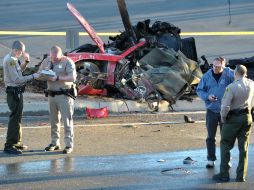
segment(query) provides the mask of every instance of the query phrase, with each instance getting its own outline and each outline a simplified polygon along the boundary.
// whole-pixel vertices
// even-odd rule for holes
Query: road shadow
[[[34,156],[39,155],[37,156],[44,155],[56,155],[63,154],[63,152],[61,150],[57,151],[53,151],[37,150],[30,150],[22,151],[22,154],[16,155],[18,154],[13,154],[5,153],[2,149],[0,152],[0,158],[11,157],[29,156]]]

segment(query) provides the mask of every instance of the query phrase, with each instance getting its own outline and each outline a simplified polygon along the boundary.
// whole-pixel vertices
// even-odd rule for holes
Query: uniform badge
[[[10,61],[10,66],[16,66],[16,62],[13,60]]]

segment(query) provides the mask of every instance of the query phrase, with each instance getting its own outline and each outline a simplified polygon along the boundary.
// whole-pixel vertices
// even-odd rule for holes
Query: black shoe
[[[58,145],[49,144],[45,149],[45,151],[50,151],[59,150],[60,148],[60,146]]]
[[[21,144],[18,144],[14,145],[15,148],[19,150],[27,150],[28,148],[28,146]]]
[[[215,163],[213,162],[215,161],[210,161],[210,159],[207,163],[206,168],[208,169],[210,169],[214,168]]]
[[[10,146],[11,147],[6,147],[4,148],[4,152],[10,154],[14,154],[19,155],[17,154],[22,154],[22,151],[17,149],[17,148]]]
[[[237,182],[246,182],[246,179],[244,178],[238,178],[238,177],[234,180]]]
[[[68,154],[72,152],[74,150],[70,147],[65,147],[64,151],[63,149],[63,154]]]
[[[226,177],[222,176],[219,172],[217,175],[216,173],[213,177],[213,180],[220,182],[227,182],[231,179],[228,177]]]

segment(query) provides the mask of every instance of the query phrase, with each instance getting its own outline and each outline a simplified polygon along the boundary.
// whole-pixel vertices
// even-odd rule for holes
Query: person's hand
[[[24,59],[26,62],[30,62],[30,55],[28,53],[24,52],[23,55]]]
[[[52,82],[57,81],[57,76],[52,76],[54,77],[48,77],[49,82],[50,81],[54,81]]]
[[[226,117],[221,117],[221,122],[224,123],[225,123],[226,119]]]
[[[213,102],[217,101],[217,97],[214,95],[212,94],[208,96],[208,99]]]
[[[34,73],[33,76],[34,79],[39,79],[41,76],[41,74],[39,73]]]

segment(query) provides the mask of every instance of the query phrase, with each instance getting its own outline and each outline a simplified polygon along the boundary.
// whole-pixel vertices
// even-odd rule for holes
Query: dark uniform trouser
[[[238,142],[239,156],[239,161],[236,173],[237,173],[237,178],[241,178],[243,179],[246,177],[248,165],[248,153],[249,137],[251,130],[252,119],[251,114],[243,114],[241,115],[233,115],[229,117],[229,118],[224,124],[222,128],[221,137],[220,149],[221,151],[221,159],[220,172],[222,176],[229,177],[229,169],[228,164],[230,160],[230,151],[234,146],[234,144],[237,137]]]
[[[8,125],[7,135],[5,147],[12,146],[20,143],[22,138],[21,119],[22,119],[23,109],[23,94],[21,93],[11,92],[7,92],[7,103],[11,113],[10,113]]]
[[[216,139],[215,139],[218,126],[219,123],[220,128],[221,130],[221,126],[222,126],[220,113],[216,113],[211,111],[212,110],[207,109],[206,116],[206,120],[207,136],[206,142],[207,148],[207,160],[215,161],[216,159]]]

